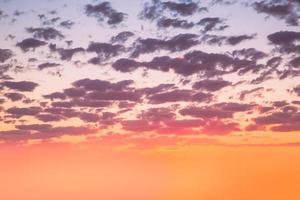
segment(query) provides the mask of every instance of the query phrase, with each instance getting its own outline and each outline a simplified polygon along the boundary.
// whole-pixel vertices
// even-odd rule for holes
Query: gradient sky
[[[0,192],[0,199],[133,199],[166,200],[195,199],[273,199],[299,199],[300,165],[299,155],[300,135],[300,0],[115,0],[107,1],[93,0],[87,1],[65,0],[0,0],[0,114],[0,177],[4,177],[0,185],[4,192]]]

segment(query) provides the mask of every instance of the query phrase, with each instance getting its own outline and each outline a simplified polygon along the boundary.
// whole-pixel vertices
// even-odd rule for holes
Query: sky
[[[118,199],[122,196],[129,199],[218,199],[224,195],[231,199],[240,199],[240,194],[235,189],[242,183],[238,191],[245,191],[244,199],[282,199],[288,192],[293,199],[299,199],[296,192],[300,161],[298,157],[300,142],[300,0],[112,0],[108,1],[94,0],[81,1],[71,0],[0,0],[0,103],[0,143],[1,159],[5,164],[0,174],[6,177],[12,175],[11,182],[0,185],[7,188],[4,199],[31,199],[45,197],[71,199],[95,198]],[[12,197],[10,188],[15,184],[20,186],[29,180],[28,188]],[[153,189],[153,196],[138,184],[143,180]],[[101,193],[96,186],[100,181],[105,189]],[[40,180],[50,180],[48,184],[39,187]],[[120,188],[106,182],[120,182]],[[7,153],[13,157],[7,163]],[[253,176],[262,178],[259,184]],[[77,189],[82,187],[84,192],[76,193]],[[265,191],[259,188],[269,184]],[[113,190],[121,191],[115,197]],[[58,164],[62,168],[50,169]],[[36,188],[37,196],[31,196]],[[253,190],[244,189],[254,185]],[[223,171],[217,167],[224,165]],[[78,183],[91,183],[83,186]],[[72,164],[77,165],[70,171]],[[221,191],[217,195],[212,191]],[[272,188],[279,188],[276,193]]]

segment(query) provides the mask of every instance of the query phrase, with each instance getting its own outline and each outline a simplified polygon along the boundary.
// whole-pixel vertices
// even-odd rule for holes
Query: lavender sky
[[[80,1],[70,0],[0,0],[0,7],[0,100],[0,142],[4,144],[75,143],[85,144],[96,143],[105,146],[132,148],[177,147],[195,145],[300,145],[300,78],[300,34],[299,30],[300,16],[300,0],[251,1],[217,0],[204,1],[184,0],[179,1],[145,0]]]

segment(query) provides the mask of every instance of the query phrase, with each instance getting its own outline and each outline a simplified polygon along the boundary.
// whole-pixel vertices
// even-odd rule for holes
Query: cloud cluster
[[[110,2],[103,2],[95,5],[89,4],[88,3],[85,7],[85,12],[87,15],[88,16],[96,17],[98,21],[102,21],[106,20],[106,22],[110,25],[115,25],[119,24],[123,21],[124,21],[126,14],[121,12],[119,12],[112,8]]]

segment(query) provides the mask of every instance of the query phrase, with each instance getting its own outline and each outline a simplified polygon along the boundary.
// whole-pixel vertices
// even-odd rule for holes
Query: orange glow
[[[195,149],[186,148],[181,150],[155,151],[141,153],[133,152],[111,152],[94,149],[77,149],[60,146],[35,147],[9,149],[1,149],[0,162],[1,190],[0,199],[23,199],[28,200],[47,199],[66,199],[79,200],[88,199],[92,200],[101,199],[113,200],[117,199],[134,200],[142,199],[151,200],[176,200],[187,199],[191,200],[206,199],[211,200],[224,199],[243,200],[262,199],[282,200],[287,199],[296,200],[300,198],[299,188],[300,176],[300,148],[288,147],[203,147]]]

